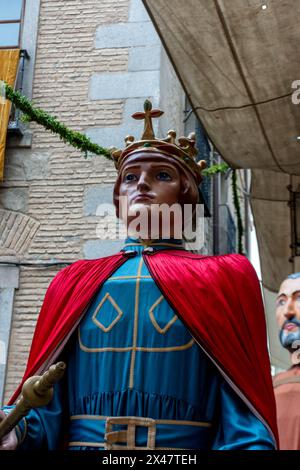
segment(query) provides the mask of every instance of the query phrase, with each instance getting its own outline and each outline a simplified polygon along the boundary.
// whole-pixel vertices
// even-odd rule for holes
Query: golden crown
[[[152,103],[147,99],[144,104],[144,112],[137,112],[132,115],[133,119],[144,120],[144,130],[141,140],[135,141],[134,137],[130,135],[125,138],[125,142],[126,146],[124,150],[112,149],[111,152],[117,171],[121,168],[123,161],[130,155],[143,152],[147,152],[164,154],[172,158],[181,164],[191,172],[196,179],[198,185],[202,179],[201,172],[206,166],[205,160],[195,161],[198,154],[198,150],[195,145],[196,144],[194,131],[187,137],[180,137],[176,144],[176,131],[170,130],[165,139],[157,139],[156,140],[151,119],[160,117],[164,112],[158,109],[152,109]]]

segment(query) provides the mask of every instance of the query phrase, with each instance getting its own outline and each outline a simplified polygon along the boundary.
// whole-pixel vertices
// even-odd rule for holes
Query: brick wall
[[[81,131],[93,127],[114,126],[121,123],[124,103],[123,99],[89,100],[89,84],[93,73],[126,71],[128,63],[128,48],[95,49],[95,29],[103,24],[127,22],[129,0],[42,0],[40,14],[35,74],[34,78],[33,99],[36,105],[52,113],[71,128]],[[81,153],[59,141],[57,137],[32,124],[33,138],[31,149],[8,149],[5,182],[2,187],[2,204],[7,211],[26,213],[39,227],[25,253],[14,253],[19,261],[65,260],[70,261],[83,257],[83,240],[95,238],[97,219],[92,216],[84,217],[84,193],[90,185],[109,184],[109,192],[116,176],[112,163],[100,157],[90,157],[86,160]],[[37,316],[47,287],[59,268],[36,268],[20,267],[20,286],[15,295],[12,330],[10,341],[4,402],[9,397],[22,377]],[[17,196],[21,192],[22,205],[17,208]],[[18,225],[13,229],[18,232]]]

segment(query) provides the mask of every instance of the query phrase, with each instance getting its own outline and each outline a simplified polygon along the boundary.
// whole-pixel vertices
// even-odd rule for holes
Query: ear
[[[185,195],[187,194],[190,188],[190,184],[187,179],[184,179],[182,187],[182,194]]]
[[[190,183],[188,179],[184,176],[182,176],[181,181],[181,185],[180,192],[181,198],[184,198],[188,193],[190,189]]]

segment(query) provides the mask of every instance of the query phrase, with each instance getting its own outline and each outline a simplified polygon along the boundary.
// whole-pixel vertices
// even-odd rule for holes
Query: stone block
[[[89,92],[91,100],[118,99],[134,98],[150,96],[159,96],[159,84],[160,80],[159,71],[140,71],[138,72],[130,72],[124,73],[120,72],[114,73],[110,73],[94,74],[91,79],[90,84],[90,90]]]
[[[126,135],[131,134],[137,134],[137,129],[132,125],[125,125],[127,126],[106,127],[100,128],[96,128],[87,130],[86,134],[93,142],[97,143],[102,146],[108,148],[113,146],[119,148],[124,148],[125,146],[124,139]],[[142,127],[139,126],[141,131]]]
[[[13,286],[8,288],[0,288],[0,404],[2,404],[2,400],[4,388],[5,376],[7,361],[7,356],[11,325],[13,303],[14,291]]]
[[[152,23],[150,22],[119,23],[101,26],[97,27],[95,43],[97,49],[114,48],[123,48],[141,46],[149,46],[158,45],[160,42],[159,38]]]
[[[24,160],[24,166],[26,178],[27,180],[42,179],[47,178],[49,173],[48,169],[49,153],[47,152],[40,153],[34,152],[36,153],[32,153],[30,158]]]
[[[5,209],[21,212],[25,213],[27,209],[28,195],[28,188],[7,188],[5,189],[0,189],[0,205]]]
[[[49,152],[44,151],[40,152],[34,152],[27,150],[14,149],[11,148],[7,149],[5,168],[5,180],[29,180],[44,179],[48,177],[49,173]]]
[[[130,2],[129,15],[128,21],[131,22],[137,22],[150,21],[150,19],[146,9],[143,4],[142,0],[131,0]]]
[[[18,288],[19,286],[19,269],[18,267],[8,266],[0,266],[0,289],[9,288]],[[1,323],[0,326],[1,328]]]
[[[128,69],[129,72],[141,71],[154,70],[159,70],[160,66],[161,45],[153,46],[131,48],[129,52],[129,56]]]
[[[94,186],[90,186],[86,189],[84,201],[84,216],[93,216],[97,214],[97,210],[100,204],[113,204],[113,185],[104,185],[98,186],[92,185]]]
[[[124,244],[124,240],[90,240],[85,242],[83,248],[84,255],[85,259],[94,259],[111,255],[116,253],[122,248]]]

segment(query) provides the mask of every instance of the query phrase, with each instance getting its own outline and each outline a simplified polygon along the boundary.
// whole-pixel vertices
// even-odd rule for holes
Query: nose
[[[150,181],[148,176],[146,172],[141,172],[137,185],[137,189],[140,191],[147,191],[151,188],[150,183]]]
[[[285,320],[290,320],[295,316],[294,301],[291,299],[290,299],[286,302],[284,312],[284,317],[287,319]]]

